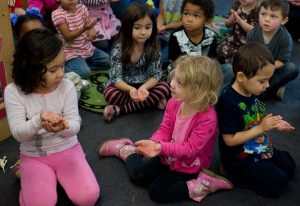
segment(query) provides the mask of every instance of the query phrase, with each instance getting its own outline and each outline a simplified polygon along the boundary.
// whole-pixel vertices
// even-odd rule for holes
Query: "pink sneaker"
[[[132,141],[128,138],[121,138],[123,139],[114,140],[110,140],[106,141],[99,146],[98,149],[98,153],[100,157],[111,156],[115,156],[120,158],[120,149],[126,145],[134,145]]]
[[[107,105],[104,109],[103,115],[104,119],[108,122],[112,120],[114,118],[120,115],[120,107],[117,105]]]
[[[203,180],[205,180],[210,183],[209,186],[211,192],[214,192],[218,190],[229,190],[233,189],[233,186],[231,182],[227,179],[226,178],[215,174],[211,171],[207,169],[202,169],[197,177]]]
[[[187,185],[189,190],[189,194],[190,198],[198,202],[200,202],[207,194],[212,193],[218,190],[224,189],[228,189],[228,190],[233,188],[233,186],[231,182],[225,178],[221,176],[219,176],[210,171],[206,169],[202,169],[199,174],[197,179],[194,179],[187,181]]]

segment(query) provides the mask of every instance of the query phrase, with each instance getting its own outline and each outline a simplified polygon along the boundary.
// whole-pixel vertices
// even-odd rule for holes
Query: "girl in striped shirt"
[[[91,43],[98,35],[93,28],[96,24],[96,20],[91,21],[89,17],[89,13],[87,7],[81,4],[78,4],[78,0],[60,0],[61,6],[52,12],[52,19],[53,23],[57,30],[60,37],[63,41],[64,45],[64,51],[66,56],[66,60],[65,69],[67,73],[72,71],[78,74],[83,78],[86,78],[90,76],[91,69],[107,69],[109,66],[109,55],[103,51],[95,48]]]

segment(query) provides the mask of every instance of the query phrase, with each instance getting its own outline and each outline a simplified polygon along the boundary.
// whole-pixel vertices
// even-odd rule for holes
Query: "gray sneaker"
[[[285,92],[285,86],[280,87],[277,91],[276,96],[276,97],[281,100],[283,100]]]

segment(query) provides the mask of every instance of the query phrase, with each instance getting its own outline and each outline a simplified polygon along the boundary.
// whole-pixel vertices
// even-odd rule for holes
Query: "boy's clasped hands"
[[[61,116],[60,116],[53,112],[49,111],[45,111],[40,113],[41,123],[42,121],[42,126],[46,131],[51,132],[58,132],[62,130],[70,128],[69,127],[69,123]]]
[[[268,114],[263,118],[258,126],[259,127],[263,130],[261,131],[264,132],[274,129],[276,129],[279,131],[291,131],[295,129],[293,126],[292,126],[279,115],[273,116],[272,114]]]

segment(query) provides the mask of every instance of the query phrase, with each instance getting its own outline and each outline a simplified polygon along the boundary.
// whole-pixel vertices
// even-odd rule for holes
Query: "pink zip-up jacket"
[[[156,132],[152,136],[150,139],[161,144],[161,152],[160,156],[163,164],[169,165],[171,170],[190,174],[197,173],[203,168],[209,168],[211,163],[213,152],[213,147],[217,134],[218,130],[217,115],[214,107],[210,106],[206,111],[196,113],[193,117],[189,126],[182,144],[175,143],[172,139],[172,135],[174,128],[177,114],[181,103],[172,98],[168,102],[162,123]]]

